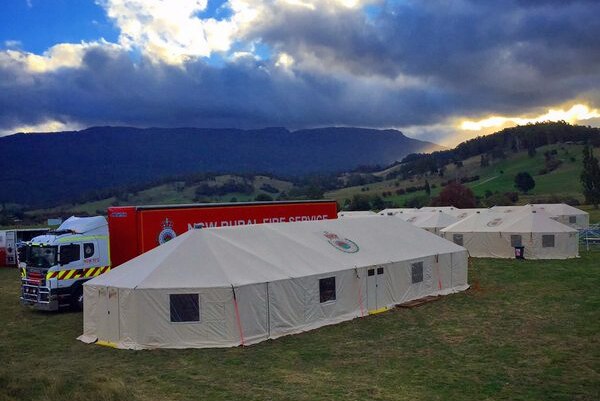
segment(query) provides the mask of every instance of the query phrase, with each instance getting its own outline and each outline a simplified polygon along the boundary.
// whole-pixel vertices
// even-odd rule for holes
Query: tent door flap
[[[370,313],[377,311],[384,306],[383,303],[384,300],[383,295],[384,282],[383,278],[386,270],[382,267],[372,268],[367,269],[367,308]]]

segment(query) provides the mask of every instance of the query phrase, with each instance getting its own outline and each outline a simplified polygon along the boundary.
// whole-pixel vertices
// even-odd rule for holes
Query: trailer
[[[33,238],[47,232],[50,228],[31,228],[27,229],[22,228],[18,229],[0,230],[0,266],[12,267],[16,267],[18,262],[17,255],[17,247],[19,243],[29,241]]]
[[[110,240],[111,264],[115,267],[191,229],[269,223],[337,219],[337,202],[330,200],[310,200],[308,201],[292,201],[202,204],[112,207],[108,208],[108,219]]]

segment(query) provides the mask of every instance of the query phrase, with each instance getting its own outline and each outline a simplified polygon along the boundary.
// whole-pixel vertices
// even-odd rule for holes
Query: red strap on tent
[[[237,299],[234,286],[232,285],[231,285],[233,293],[234,308],[236,316],[236,319],[239,331],[241,341],[241,345],[244,346],[245,344],[243,333],[240,316],[238,306]]]
[[[358,270],[359,269],[355,268],[355,271],[357,279],[359,280],[358,285],[358,292],[359,302],[361,313],[361,317],[364,317],[364,310],[362,297],[361,286],[360,278],[358,274]]]

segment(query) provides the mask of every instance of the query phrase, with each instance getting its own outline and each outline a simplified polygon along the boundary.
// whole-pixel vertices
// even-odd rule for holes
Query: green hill
[[[31,220],[39,220],[58,215],[64,217],[71,215],[93,215],[106,214],[107,207],[121,205],[179,204],[199,202],[221,202],[252,201],[258,196],[268,196],[272,198],[277,198],[294,188],[294,184],[288,181],[262,175],[246,177],[234,175],[209,176],[205,179],[198,180],[189,177],[185,180],[174,180],[140,189],[126,187],[114,190],[117,194],[99,199],[86,201],[79,203],[65,204],[50,208],[30,210],[24,214]],[[229,187],[233,191],[226,191]],[[237,189],[244,192],[236,192]]]
[[[486,194],[493,193],[515,192],[514,177],[519,172],[529,172],[537,184],[527,195],[519,195],[520,203],[526,203],[537,198],[550,198],[575,199],[582,202],[581,185],[579,179],[582,167],[581,159],[583,145],[573,144],[555,144],[543,146],[537,149],[535,156],[529,156],[527,151],[506,153],[504,158],[491,159],[488,166],[481,167],[481,156],[474,156],[462,161],[461,168],[453,163],[446,166],[443,175],[426,173],[413,176],[407,179],[386,179],[375,183],[344,188],[326,193],[326,197],[335,199],[341,204],[348,203],[354,195],[380,196],[387,204],[398,206],[402,206],[412,199],[426,196],[425,190],[397,194],[412,187],[423,187],[427,179],[431,187],[431,196],[435,196],[441,189],[443,183],[453,179],[459,180],[479,177],[464,184],[472,189],[476,196],[484,198]],[[557,151],[553,158],[560,163],[555,170],[544,173],[545,153]],[[385,171],[389,174],[390,170]]]

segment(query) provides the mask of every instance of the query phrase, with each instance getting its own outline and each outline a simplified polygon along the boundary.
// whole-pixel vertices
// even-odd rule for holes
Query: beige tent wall
[[[118,303],[119,319],[119,343],[125,348],[130,348],[130,345],[138,344],[138,336],[140,324],[147,315],[139,315],[139,299],[135,290],[129,289],[119,289]]]
[[[284,335],[297,333],[359,317],[373,311],[368,304],[367,273],[369,269],[383,268],[382,281],[383,288],[378,295],[378,309],[392,307],[398,304],[430,295],[447,294],[467,289],[468,253],[464,251],[406,261],[373,266],[292,280],[286,280],[269,284],[270,338],[276,338]],[[319,303],[319,279],[336,276],[336,301]],[[412,265],[416,262],[423,262],[423,282],[412,284]]]
[[[83,333],[79,338],[82,342],[91,343],[97,340],[97,322],[99,321],[98,300],[98,286],[93,286],[89,285],[83,286],[84,296],[85,301],[83,308]]]
[[[437,255],[406,261],[396,263],[390,266],[389,273],[388,292],[392,295],[387,306],[391,306],[431,295],[443,295],[464,290],[468,288],[467,278],[468,270],[468,255],[466,251]],[[423,282],[414,284],[412,282],[412,264],[417,262],[423,262]]]
[[[589,228],[589,214],[579,214],[575,215],[560,215],[552,218],[561,223],[576,229],[584,229]],[[569,223],[569,217],[575,216],[577,222],[573,223]]]
[[[590,223],[589,222],[589,214],[585,213],[587,214],[577,216],[577,227],[574,228],[586,229],[589,228]]]
[[[525,258],[534,259],[564,259],[578,257],[579,255],[578,251],[579,247],[578,237],[576,233],[547,233],[555,236],[554,247],[542,247],[542,236],[545,234],[537,233],[531,235],[523,235],[523,244],[525,247]]]
[[[244,339],[244,344],[254,344],[265,340],[269,338],[269,304],[268,306],[269,283],[262,283],[238,287],[235,289],[238,302],[238,306],[242,331]]]
[[[138,339],[137,344],[143,348],[195,348],[235,346],[240,343],[233,303],[233,294],[231,288],[211,288],[209,289],[149,289],[135,290],[139,313],[125,318],[138,321]],[[200,306],[200,322],[171,322],[169,294],[199,294]],[[123,344],[128,348],[136,348],[131,344]]]
[[[433,264],[430,258],[420,258],[415,260],[399,262],[391,265],[387,272],[386,291],[388,298],[385,306],[390,306],[431,295],[435,292],[434,281],[437,281],[437,277],[433,277]],[[423,262],[423,282],[412,284],[412,273],[411,264],[417,262]]]
[[[468,250],[471,257],[515,258],[515,253],[514,249],[511,245],[511,235],[521,235],[522,244],[525,248],[525,253],[524,255],[526,259],[564,259],[578,257],[578,239],[576,233],[547,233],[555,236],[555,246],[544,248],[542,245],[542,237],[545,233],[522,233],[488,232],[462,233],[456,232],[447,232],[443,235],[447,240],[453,241],[453,234],[462,234],[464,247]]]
[[[347,270],[288,280],[277,281],[269,284],[270,334],[270,338],[276,338],[284,335],[297,333],[348,320],[361,316],[361,311],[359,299],[359,290],[364,291],[360,282],[356,277],[356,270]],[[323,303],[320,303],[319,287],[319,279],[335,276],[336,286],[336,300]],[[360,276],[362,269],[358,269]]]
[[[463,245],[468,251],[470,256],[475,257],[514,258],[514,249],[510,245],[510,236],[503,236],[498,232],[477,232],[473,233],[467,232],[462,233],[458,232],[446,232],[443,237],[452,242],[454,233],[463,235]]]

